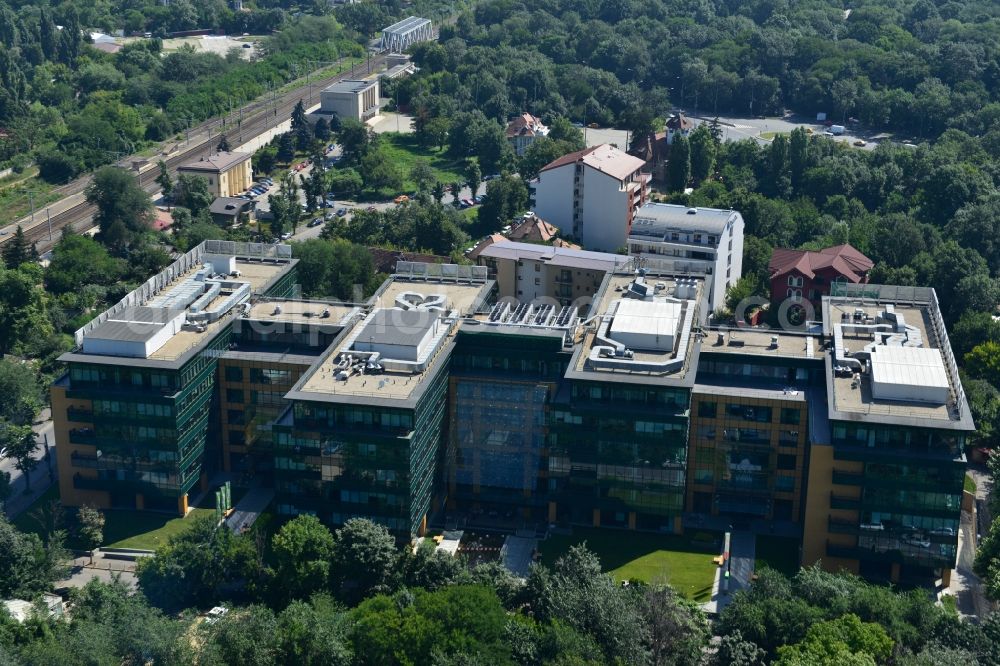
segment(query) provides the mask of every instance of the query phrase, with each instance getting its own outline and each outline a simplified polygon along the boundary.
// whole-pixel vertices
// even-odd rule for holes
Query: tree
[[[277,663],[279,645],[278,624],[273,612],[265,606],[252,605],[244,609],[235,609],[217,622],[213,628],[209,653],[214,653],[220,664],[246,664],[250,666],[272,666]]]
[[[216,152],[220,153],[223,152],[228,152],[231,150],[229,142],[227,137],[225,133],[220,134],[218,142],[216,146]]]
[[[480,170],[478,161],[474,159],[469,159],[466,164],[464,173],[466,181],[466,184],[470,189],[472,197],[477,197],[479,188],[482,178],[482,174]]]
[[[691,158],[690,143],[686,137],[679,135],[672,141],[668,165],[667,184],[670,191],[684,191],[691,177]]]
[[[395,541],[384,526],[372,522],[366,519],[352,518],[336,531],[336,539],[333,556],[333,573],[337,578],[341,588],[349,597],[356,598],[362,597],[386,583],[396,559]]]
[[[37,534],[20,532],[9,521],[4,513],[0,511],[0,596],[6,599],[13,598],[33,599],[50,589],[52,583],[61,576],[65,554],[61,547],[61,540],[54,534],[47,549]]]
[[[676,666],[696,666],[701,663],[702,653],[711,635],[707,622],[701,610],[691,603],[679,597],[672,588],[665,586],[651,586],[644,590],[640,604],[645,622],[649,628],[651,660],[655,664],[672,664]]]
[[[583,132],[572,124],[569,119],[564,116],[557,116],[549,123],[549,130],[548,139],[558,142],[562,142],[566,144],[568,148],[567,152],[571,152],[585,148],[585,142]]]
[[[343,155],[350,161],[357,162],[360,158],[367,148],[371,140],[370,132],[368,127],[355,119],[349,118],[342,121],[339,133],[339,140],[342,147]]]
[[[433,200],[438,204],[441,204],[446,193],[444,184],[439,181],[435,181],[431,192]]]
[[[161,608],[175,610],[193,605],[216,604],[223,596],[224,590],[231,589],[237,581],[255,582],[259,572],[257,551],[248,535],[235,535],[227,527],[218,527],[212,516],[193,517],[190,528],[170,538],[168,544],[157,549],[155,557],[145,558],[139,563],[136,572],[140,588],[150,601]]]
[[[425,123],[420,134],[425,144],[431,146],[437,146],[439,150],[444,150],[449,134],[451,128],[451,124],[445,117],[437,117],[429,120]]]
[[[73,234],[64,235],[55,246],[52,259],[45,273],[45,287],[54,294],[64,294],[78,291],[84,285],[90,284],[103,285],[111,285],[119,279],[124,269],[123,262],[112,258],[101,244],[88,236]]]
[[[327,587],[334,544],[333,534],[314,516],[301,514],[284,525],[272,539],[272,547],[275,563],[275,581],[280,597],[286,599],[303,599]]]
[[[25,480],[26,492],[30,490],[30,473],[37,465],[39,461],[33,457],[38,448],[38,443],[34,432],[30,424],[24,425],[19,425],[6,421],[0,421],[0,450],[5,458],[13,460],[16,469],[21,472]]]
[[[701,124],[690,134],[691,174],[695,182],[699,183],[711,177],[715,161],[717,145],[707,125]]]
[[[140,187],[137,179],[127,170],[115,167],[103,167],[95,173],[91,182],[86,191],[86,200],[97,207],[95,219],[100,229],[101,238],[114,252],[122,253],[135,243],[140,236],[147,232],[153,222],[153,207],[149,195]]]
[[[86,544],[91,556],[91,562],[93,562],[93,551],[103,543],[104,537],[103,533],[105,522],[105,517],[97,508],[84,504],[79,509],[77,513],[77,517],[79,536],[82,542]]]
[[[893,641],[879,624],[872,622],[862,622],[858,616],[853,614],[847,614],[839,618],[816,624],[809,629],[804,640],[798,644],[778,647],[779,658],[776,663],[781,666],[804,666],[808,665],[835,666],[845,664],[861,666],[869,664],[886,663],[892,653]]]
[[[292,601],[278,617],[279,663],[307,666],[348,666],[354,662],[349,633],[351,628],[350,617],[327,595],[314,595],[309,602]]]
[[[10,473],[0,470],[0,513],[4,513],[4,505],[11,495],[13,491]]]
[[[7,268],[13,269],[30,260],[32,253],[32,249],[26,239],[21,225],[18,225],[14,236],[3,246],[2,253],[3,261]]]
[[[740,630],[734,630],[731,634],[722,636],[717,649],[710,662],[709,666],[764,666],[766,662],[766,652],[750,641],[743,640]]]
[[[303,102],[300,98],[296,104],[291,115],[291,126],[292,132],[295,136],[295,140],[299,150],[306,151],[310,148],[315,136],[314,130],[310,125],[307,119]]]
[[[360,172],[367,188],[371,190],[381,190],[391,192],[398,192],[402,187],[403,179],[400,167],[391,160],[385,148],[378,144],[375,148],[370,148],[361,159]]]
[[[331,191],[337,194],[339,198],[350,199],[362,190],[364,185],[361,175],[354,169],[348,168],[332,171],[328,177],[328,184]]]
[[[281,162],[288,164],[295,158],[295,135],[291,132],[285,132],[278,136],[278,148],[276,158]]]
[[[170,175],[166,163],[162,160],[158,160],[158,166],[159,172],[155,182],[160,186],[162,192],[165,197],[170,197],[174,187],[173,181]]]
[[[432,187],[436,180],[436,175],[429,162],[419,157],[410,168],[410,178],[416,185],[418,192],[425,192]]]
[[[486,193],[479,211],[478,221],[483,228],[492,231],[498,230],[507,224],[515,217],[519,216],[525,211],[529,197],[527,188],[520,178],[510,175],[504,175],[499,178],[491,180],[487,186]]]
[[[324,118],[322,117],[318,119],[314,128],[314,134],[317,140],[323,143],[328,142],[331,138],[331,131],[329,122]]]
[[[351,613],[356,624],[352,639],[357,662],[363,666],[402,663],[424,664],[447,663],[476,664],[471,659],[487,659],[489,663],[506,664],[511,662],[510,648],[505,644],[504,637],[507,616],[494,591],[486,587],[457,585],[430,592],[419,589],[412,592],[404,591],[393,597],[380,595],[364,601]],[[455,660],[441,662],[442,658]]]
[[[1000,386],[1000,343],[989,340],[973,348],[969,353],[965,355],[964,362],[965,369],[972,377],[986,380],[995,386]]]
[[[637,591],[617,584],[610,576],[602,572],[600,560],[582,544],[571,548],[567,554],[558,559],[552,571],[542,566],[533,566],[526,585],[526,593],[535,619],[541,622],[558,620],[593,638],[604,654],[605,663],[646,663],[649,658],[648,647],[650,640],[649,626],[643,616],[641,598]],[[664,622],[664,636],[668,624]]]
[[[176,206],[184,207],[191,211],[192,217],[197,217],[204,211],[208,211],[214,198],[209,191],[207,179],[197,175],[189,174],[184,174],[179,176],[174,186],[172,198]]]

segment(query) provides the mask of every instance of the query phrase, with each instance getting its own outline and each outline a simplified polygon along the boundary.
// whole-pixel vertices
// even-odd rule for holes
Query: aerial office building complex
[[[289,247],[206,240],[76,333],[76,349],[60,357],[68,372],[52,386],[51,393],[62,503],[72,507],[88,502],[96,506],[187,511],[189,495],[207,481],[206,461],[217,441],[216,376],[219,356],[231,345],[232,322],[252,298],[267,295],[291,295],[295,283],[294,266]]]
[[[82,332],[82,348],[64,357],[70,372],[52,388],[64,501],[177,509],[207,470],[239,471],[273,485],[279,514],[313,513],[334,526],[356,515],[382,522],[402,538],[423,533],[430,522],[513,528],[577,525],[660,531],[747,529],[801,539],[803,561],[888,579],[947,576],[955,561],[964,461],[961,449],[972,422],[933,290],[869,285],[837,285],[823,301],[823,322],[800,331],[710,328],[705,278],[657,271],[609,269],[590,303],[500,298],[488,267],[401,263],[372,299],[360,305],[275,300],[295,266],[291,259],[259,260],[236,252],[222,282],[251,278],[248,301],[201,333],[183,330],[194,313],[172,296],[211,257],[193,257],[177,286],[158,290],[136,306],[166,308],[162,321],[136,323],[142,339],[125,341],[130,355],[109,355],[120,318],[143,315],[116,309]],[[184,355],[179,372],[155,380],[144,373],[152,358],[158,374],[164,347]],[[181,351],[176,335],[190,335],[207,342]],[[181,326],[158,351],[161,329]]]

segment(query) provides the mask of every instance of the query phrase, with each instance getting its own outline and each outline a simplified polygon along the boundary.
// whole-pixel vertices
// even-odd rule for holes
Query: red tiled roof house
[[[809,300],[818,313],[822,296],[830,294],[830,285],[836,282],[867,283],[869,274],[874,262],[849,244],[845,244],[814,251],[775,248],[769,263],[770,287],[772,307],[778,307],[786,298],[798,301]]]

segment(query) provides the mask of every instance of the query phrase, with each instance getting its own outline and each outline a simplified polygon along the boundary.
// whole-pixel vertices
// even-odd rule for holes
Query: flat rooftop
[[[289,395],[291,399],[374,404],[404,407],[412,406],[428,385],[427,378],[436,375],[445,364],[460,318],[474,313],[481,308],[493,286],[493,281],[450,283],[392,276],[370,302],[371,312],[343,332],[325,354]],[[352,354],[366,357],[374,350],[381,354],[378,362],[382,367],[377,374],[367,370],[342,372],[345,355]]]
[[[626,298],[637,278],[631,272],[607,275],[590,311],[599,316],[585,332],[571,363],[566,377],[599,381],[620,381],[628,383],[662,383],[689,385],[694,381],[700,344],[692,329],[700,322],[704,287],[704,280],[647,274],[643,279],[647,292],[646,299]],[[622,312],[631,319],[640,308],[642,302],[659,305],[669,303],[674,299],[682,300],[679,313],[674,307],[664,311],[666,318],[676,322],[676,331],[671,340],[660,348],[650,348],[647,336],[616,332],[615,315],[621,303],[627,303]],[[627,348],[629,354],[624,357],[602,352],[617,343]],[[649,322],[643,322],[643,328],[665,333],[658,325],[650,329]],[[635,328],[627,324],[626,329]]]
[[[120,302],[76,332],[77,349],[62,356],[60,360],[136,366],[171,366],[181,364],[195,351],[209,342],[242,309],[242,303],[256,294],[263,293],[295,264],[288,247],[215,241],[205,241],[135,290]],[[90,350],[84,353],[84,343],[91,340],[101,341]]]
[[[866,367],[860,373],[837,362],[834,352],[829,354],[828,395],[832,419],[865,420],[872,418],[880,422],[931,427],[974,429],[962,388],[946,369],[952,357],[951,348],[944,348],[937,330],[943,330],[943,322],[934,327],[934,317],[940,318],[930,304],[911,303],[889,305],[897,316],[903,317],[910,331],[912,346],[879,345],[872,356],[874,363],[861,363]],[[841,324],[843,344],[848,359],[858,353],[862,359],[865,348],[875,342],[879,332],[874,327],[877,321],[882,323],[887,303],[863,299],[832,299],[825,296],[823,303],[825,327],[834,329]],[[879,391],[874,381],[892,381],[904,394],[909,384],[915,399],[887,399],[875,397]],[[947,384],[947,397],[944,402],[937,403],[920,398],[932,384],[942,389],[942,380]]]
[[[251,308],[244,318],[254,320],[273,322],[334,325],[341,325],[349,318],[359,313],[361,308],[355,306],[316,300],[301,300],[263,299],[252,304]]]
[[[347,94],[358,94],[377,84],[377,78],[370,80],[344,80],[333,84],[324,89],[322,92]]]
[[[147,358],[153,360],[163,360],[170,361],[179,359],[188,352],[210,341],[228,322],[231,315],[238,313],[238,309],[234,309],[226,316],[207,325],[204,333],[193,330],[182,330],[173,335],[161,348]],[[288,270],[289,264],[268,264],[236,260],[236,265],[241,274],[240,280],[250,282],[252,293],[257,293],[279,276]],[[181,278],[193,276],[198,270],[191,270]],[[210,309],[221,299],[217,299],[208,305]],[[179,279],[177,284],[184,284]]]
[[[820,361],[824,358],[819,331],[814,335],[793,333],[769,329],[745,328],[732,328],[728,329],[706,329],[706,336],[702,343],[702,353],[721,353],[743,355],[758,355],[813,359]]]
[[[647,202],[637,209],[629,237],[635,239],[666,240],[671,232],[698,232],[720,235],[731,222],[739,218],[739,213],[732,210],[692,207],[661,203]]]

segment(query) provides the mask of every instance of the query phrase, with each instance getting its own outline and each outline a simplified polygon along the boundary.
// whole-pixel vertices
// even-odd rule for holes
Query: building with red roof
[[[822,296],[830,294],[830,286],[834,283],[867,283],[869,272],[874,265],[871,260],[849,244],[843,244],[815,251],[775,248],[769,263],[771,302],[775,308],[786,299],[797,301],[809,301],[818,312]]]
[[[602,144],[564,155],[542,168],[537,178],[531,182],[533,210],[538,216],[554,225],[590,250],[614,252],[625,246],[636,210],[648,199],[648,185],[650,174],[642,172],[646,162],[608,144]]]

